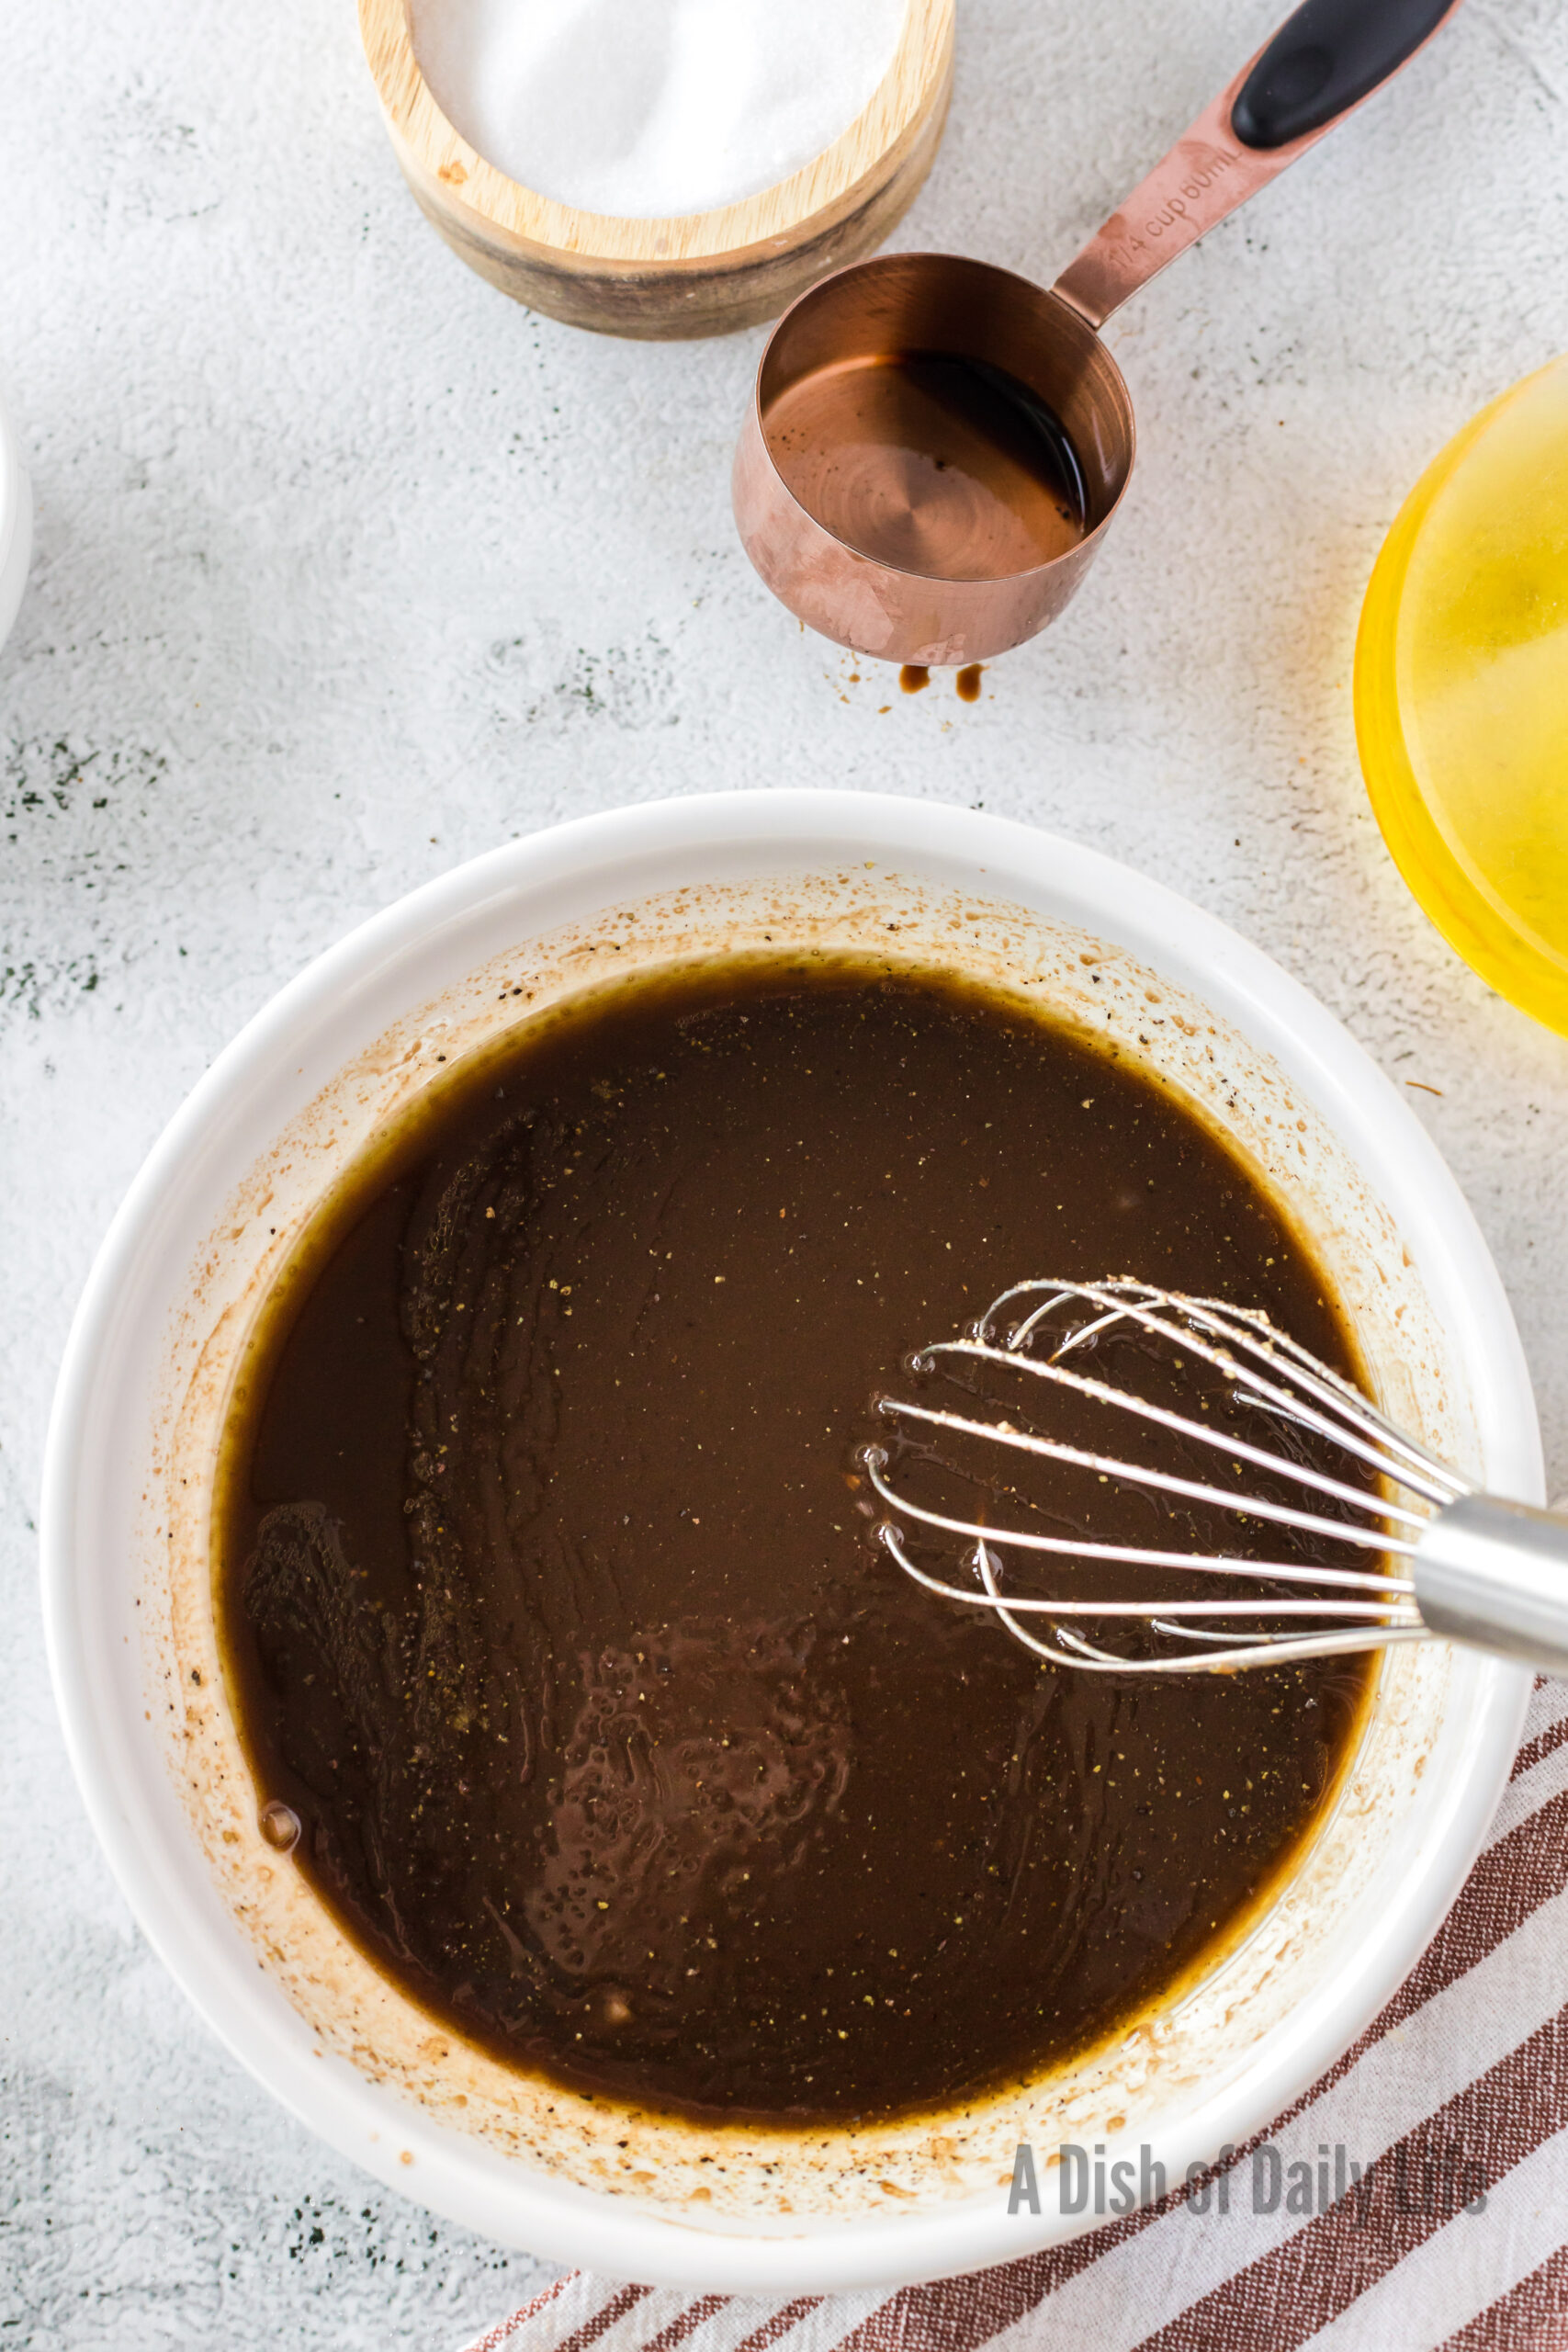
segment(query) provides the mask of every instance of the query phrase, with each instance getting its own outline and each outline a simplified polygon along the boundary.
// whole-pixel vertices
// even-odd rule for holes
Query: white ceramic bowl
[[[1383,1401],[1497,1490],[1538,1500],[1542,1478],[1531,1395],[1506,1301],[1467,1206],[1417,1121],[1343,1028],[1266,957],[1161,887],[1068,842],[958,808],[878,796],[787,792],[698,797],[615,811],[537,835],[476,860],[364,924],[288,986],[218,1060],[153,1149],[106,1240],[76,1317],[59,1385],[45,1467],[42,1560],[51,1657],[69,1747],[93,1822],[145,1932],[217,2034],[306,2123],[378,2177],[493,2238],[627,2278],[773,2293],[898,2284],[1005,2260],[1085,2225],[1058,2214],[1008,2216],[1004,2188],[1017,2138],[1147,2143],[1171,2176],[1262,2127],[1354,2039],[1412,1966],[1464,1879],[1509,1770],[1529,1675],[1437,1644],[1391,1654],[1362,1744],[1325,1827],[1286,1886],[1190,1992],[1064,2074],[941,2122],[783,2143],[679,2132],[538,2089],[438,2034],[341,1937],[290,1867],[265,1847],[217,1667],[206,1549],[211,1459],[247,1331],[312,1206],[370,1132],[461,1054],[564,990],[634,966],[772,937],[951,961],[1043,997],[1081,1025],[1127,1044],[1229,1130],[1312,1234],[1351,1314]]]
[[[4,407],[0,404],[0,646],[4,645],[19,606],[31,557],[33,509],[30,481],[21,461],[19,442],[13,424]]]

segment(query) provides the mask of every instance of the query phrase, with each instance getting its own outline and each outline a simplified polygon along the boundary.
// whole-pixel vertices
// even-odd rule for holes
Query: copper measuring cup
[[[1098,330],[1131,294],[1292,162],[1397,72],[1452,14],[1460,0],[1305,0],[1101,228],[1050,289],[979,261],[935,254],[886,254],[845,268],[806,292],[781,319],[765,350],[733,467],[733,507],[747,555],[775,596],[812,628],[865,655],[928,666],[987,660],[1031,638],[1062,612],[1098,551],[1131,477],[1136,443],[1131,394]],[[1023,392],[1036,424],[1067,441],[1082,532],[1062,551],[1018,569],[989,562],[984,524],[964,494],[964,475],[889,441],[812,425],[812,402],[820,393],[829,415],[843,375],[911,361],[974,370],[979,381]]]

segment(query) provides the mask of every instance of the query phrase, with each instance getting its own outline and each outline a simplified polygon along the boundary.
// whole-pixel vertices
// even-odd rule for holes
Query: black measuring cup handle
[[[1247,74],[1230,108],[1231,129],[1248,149],[1270,152],[1329,128],[1395,74],[1449,16],[1455,0],[1305,0],[1263,49]]]
[[[1454,13],[1461,0],[1305,0],[1203,113],[1064,272],[1055,288],[1097,328],[1136,289],[1280,172],[1400,70]]]

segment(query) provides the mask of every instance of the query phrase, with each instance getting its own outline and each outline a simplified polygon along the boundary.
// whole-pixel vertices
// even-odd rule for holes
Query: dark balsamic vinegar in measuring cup
[[[1086,535],[1088,498],[1077,451],[1055,413],[1029,387],[999,367],[961,355],[911,351],[851,359],[814,370],[786,388],[769,404],[763,422],[769,449],[789,490],[835,537],[865,556],[910,572],[955,580],[997,578],[1032,569],[1069,551]]]

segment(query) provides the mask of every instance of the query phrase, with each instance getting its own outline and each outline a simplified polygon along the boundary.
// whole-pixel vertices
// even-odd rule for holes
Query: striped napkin
[[[1472,1875],[1423,1960],[1370,2029],[1314,2087],[1229,2165],[1228,2212],[1214,2186],[1201,2217],[1177,2196],[1060,2246],[974,2276],[919,2288],[783,2301],[644,2288],[573,2271],[467,2348],[473,2352],[1568,2352],[1568,1681],[1539,1683],[1509,1787]],[[1305,2218],[1256,2210],[1270,2201],[1274,2163],[1318,2165],[1338,2145],[1361,2165],[1361,2178],[1326,2210]]]

